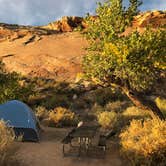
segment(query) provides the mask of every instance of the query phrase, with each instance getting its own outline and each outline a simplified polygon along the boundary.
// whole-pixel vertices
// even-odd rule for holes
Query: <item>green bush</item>
[[[4,65],[0,60],[0,103],[7,102],[5,101],[16,99],[20,100],[25,101],[28,99],[29,95],[33,94],[33,85],[26,82],[26,80],[23,80],[23,79],[19,74],[14,72],[10,73],[5,70]]]
[[[152,166],[156,166],[156,165],[160,166],[164,166],[166,162],[166,121],[159,120],[158,118],[153,118],[155,119],[146,119],[145,121],[141,120],[132,120],[130,126],[123,130],[120,136],[123,156],[127,158],[131,161],[131,165],[135,165],[139,166],[141,165]]]
[[[101,112],[98,114],[97,115],[98,122],[103,128],[108,129],[114,129],[114,128],[117,123],[118,118],[118,114],[112,111],[113,112],[103,111],[105,112]]]

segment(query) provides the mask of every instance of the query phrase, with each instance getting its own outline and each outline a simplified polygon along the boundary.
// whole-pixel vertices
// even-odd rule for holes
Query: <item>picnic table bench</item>
[[[65,145],[69,145],[70,147],[69,152],[71,152],[73,148],[76,151],[77,148],[77,156],[80,156],[80,154],[82,151],[88,154],[90,148],[95,146],[99,149],[101,149],[104,153],[105,155],[106,147],[106,137],[104,135],[100,135],[99,138],[98,143],[97,145],[93,145],[96,134],[99,127],[100,126],[80,126],[82,127],[75,128],[69,132],[67,136],[62,140],[63,146],[63,155],[66,156]],[[77,143],[77,145],[74,145],[73,143],[75,139]]]
[[[102,134],[99,132],[97,132],[99,128],[99,126],[82,126],[72,129],[62,141],[63,145],[63,151],[64,157],[66,153],[65,149],[65,145],[69,145],[69,153],[74,151],[77,152],[77,156],[80,156],[82,151],[83,151],[87,154],[86,155],[90,156],[90,153],[97,152],[99,152],[99,157],[105,156],[107,145],[107,140],[111,137],[115,135],[117,133],[114,131],[107,131],[106,133]],[[100,152],[103,152],[102,155]],[[77,145],[74,144],[76,143]],[[96,139],[97,137],[98,139]],[[97,140],[97,142],[95,141]]]

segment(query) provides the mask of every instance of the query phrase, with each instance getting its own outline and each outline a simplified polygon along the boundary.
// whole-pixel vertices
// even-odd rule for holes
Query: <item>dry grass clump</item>
[[[70,126],[75,125],[76,121],[76,118],[75,113],[71,112],[72,111],[65,108],[61,107],[58,107],[53,110],[49,112],[49,117],[48,117],[50,125],[53,126]]]
[[[37,117],[39,120],[40,121],[41,121],[48,118],[49,112],[46,108],[42,106],[38,106],[35,111],[35,113]]]
[[[134,119],[146,119],[150,117],[150,115],[149,111],[146,111],[134,106],[131,106],[126,109],[127,106],[131,104],[128,102],[118,102],[120,101],[116,102],[108,103],[105,107],[99,106],[101,105],[96,104],[92,107],[91,111],[96,117],[98,121],[98,122],[103,128],[112,129],[118,133],[125,127],[130,124],[130,121]]]
[[[15,137],[14,132],[13,130],[8,128],[5,123],[1,119],[0,124],[0,165],[3,166],[9,166],[14,164],[19,165],[18,164],[18,163],[16,164],[16,162],[17,162],[15,157],[17,156],[15,156],[16,150],[16,146],[15,148],[14,141]]]
[[[117,113],[112,111],[113,112],[103,111],[105,112],[101,112],[98,114],[97,115],[98,122],[103,128],[108,129],[113,129],[117,123],[118,118],[118,114]]]
[[[61,107],[57,107],[53,109],[49,110],[42,106],[40,106],[36,108],[36,115],[39,120],[43,125],[48,126],[55,127],[72,126],[76,124],[77,120],[77,115],[76,117],[75,113],[68,109]]]
[[[138,120],[143,120],[151,117],[149,111],[146,111],[139,108],[135,106],[131,106],[126,109],[122,111],[120,111],[118,118],[118,124],[116,126],[116,130],[119,134],[120,133],[122,129],[129,125],[130,125],[130,123],[133,119]]]
[[[145,121],[141,120],[132,120],[130,126],[125,129],[120,135],[122,148],[122,154],[130,160],[132,165],[141,165],[154,166],[158,165],[160,166],[164,166],[166,162],[166,121],[163,121],[157,118],[152,118],[154,119],[146,119]]]

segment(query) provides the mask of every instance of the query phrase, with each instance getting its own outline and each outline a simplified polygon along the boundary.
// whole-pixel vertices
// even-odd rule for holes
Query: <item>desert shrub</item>
[[[126,119],[141,119],[147,117],[149,117],[150,113],[148,110],[146,111],[139,108],[135,106],[130,106],[132,107],[129,107],[125,110],[124,111],[122,114]]]
[[[166,162],[166,121],[159,120],[158,118],[155,118],[151,119],[146,119],[145,121],[141,120],[132,120],[130,126],[123,130],[121,134],[120,134],[122,150],[122,154],[130,160],[132,165],[141,165],[154,166],[158,165],[160,166],[164,166]]]
[[[96,103],[92,106],[91,111],[92,112],[96,113],[99,112],[107,111],[109,112],[113,111],[119,113],[120,113],[126,109],[127,107],[131,105],[131,103],[127,101],[117,101],[113,102],[110,102],[104,106],[99,105]]]
[[[109,102],[105,107],[106,110],[109,111],[121,112],[127,108],[127,107],[131,105],[131,103],[127,101],[116,101],[114,102]]]
[[[101,126],[106,129],[113,129],[117,123],[118,118],[118,114],[112,111],[113,112],[103,111],[105,112],[100,112],[97,116],[98,121]]]
[[[123,122],[124,120],[120,110],[122,110],[122,107],[124,107],[123,110],[126,107],[120,105],[124,102],[117,101],[119,102],[112,102],[114,103],[109,102],[105,107],[103,107],[97,104],[97,103],[92,107],[90,112],[95,115],[98,122],[104,129],[115,130],[113,131],[119,132],[125,123]],[[120,108],[118,107],[121,106]]]
[[[41,121],[48,118],[49,113],[49,109],[48,111],[45,107],[41,106],[39,106],[35,109],[35,113],[38,119]]]
[[[88,100],[92,103],[96,103],[103,106],[110,102],[110,101],[123,100],[125,99],[124,95],[119,91],[111,88],[101,88],[97,89],[88,94],[87,99],[90,99]]]
[[[22,78],[22,76],[15,72],[12,72],[10,73],[5,70],[5,68],[4,64],[0,61],[0,103],[7,102],[5,101],[16,99],[20,100],[25,101],[28,99],[29,95],[33,94],[33,85],[26,82],[26,80]]]
[[[49,125],[52,126],[72,126],[76,124],[77,119],[75,114],[69,110],[65,108],[61,107],[58,107],[53,110],[49,112]]]
[[[100,113],[105,111],[104,107],[101,106],[96,103],[95,103],[91,109],[91,112],[95,114],[96,115]]]
[[[85,109],[86,109],[88,105],[86,101],[86,100],[80,98],[80,99],[75,100],[72,104],[72,108],[76,110]]]
[[[15,158],[16,153],[14,152],[16,152],[16,148],[14,144],[15,134],[14,136],[14,131],[11,129],[7,128],[6,124],[4,123],[6,122],[0,121],[0,165],[3,166],[10,166],[12,164],[16,163],[16,158]]]
[[[67,96],[68,95],[62,94],[55,94],[52,96],[47,97],[44,101],[43,99],[43,103],[42,101],[41,105],[49,109],[54,109],[56,107],[60,107],[58,106],[63,107],[68,107],[70,106],[70,102]]]
[[[60,106],[69,108],[71,105],[71,98],[73,95],[73,90],[69,87],[69,83],[65,82],[57,82],[57,81],[53,79],[38,78],[34,78],[29,80],[31,83],[35,85],[34,89],[36,93],[34,94],[36,95],[31,95],[28,102],[33,105],[40,105],[48,109],[53,109]]]
[[[149,117],[150,117],[150,115],[149,111],[144,111],[141,109],[137,107],[133,106],[127,107],[128,106],[132,103],[128,102],[122,102],[118,101],[116,102],[111,102],[107,104],[107,105],[103,107],[97,104],[93,104],[95,105],[92,107],[90,112],[92,113],[96,116],[99,123],[104,128],[112,129],[118,133],[120,133],[123,128],[130,124],[130,121],[134,119],[145,119]]]
[[[166,118],[166,99],[162,98],[158,98],[160,97],[156,98],[155,103],[156,101],[157,106],[158,106],[165,116]]]
[[[96,89],[98,90],[94,91],[93,95],[95,96],[93,96],[95,101],[96,102],[100,105],[104,105],[103,106],[109,101],[112,99],[112,91],[108,89]]]
[[[137,120],[141,120],[146,119],[150,117],[150,112],[148,111],[143,110],[135,106],[131,106],[122,111],[121,113],[118,120],[118,130],[119,128],[118,132],[121,132],[121,128],[122,129],[129,125],[131,120],[135,119]]]

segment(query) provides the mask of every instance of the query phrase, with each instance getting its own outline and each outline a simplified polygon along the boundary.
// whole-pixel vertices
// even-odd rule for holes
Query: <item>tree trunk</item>
[[[123,91],[136,106],[144,110],[148,110],[153,112],[153,114],[154,114],[160,118],[161,120],[165,120],[165,118],[161,111],[160,110],[157,106],[155,102],[151,100],[146,98],[147,97],[137,92],[133,92],[125,88],[122,88]]]

